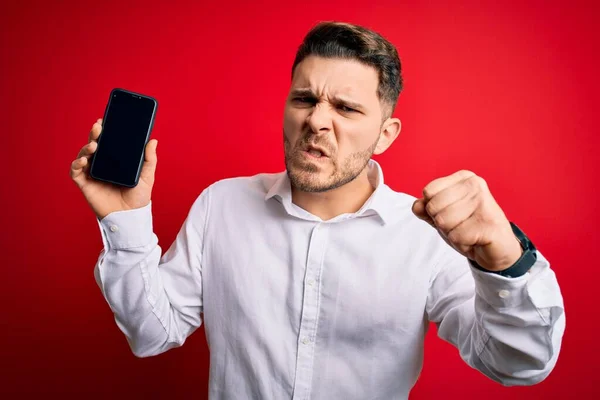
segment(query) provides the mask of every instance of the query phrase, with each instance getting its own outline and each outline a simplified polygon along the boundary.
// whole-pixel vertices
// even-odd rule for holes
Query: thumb
[[[423,198],[419,198],[413,203],[412,210],[413,212],[418,218],[427,222],[431,225],[433,226],[433,221],[427,212],[425,208],[426,203],[424,199]]]
[[[157,162],[157,154],[156,150],[158,142],[156,139],[151,139],[147,144],[145,148],[145,152],[144,161],[141,173],[141,177],[148,179],[153,179],[155,173]]]

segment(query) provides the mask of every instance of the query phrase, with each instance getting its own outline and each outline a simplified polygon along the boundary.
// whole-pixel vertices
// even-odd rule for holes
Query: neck
[[[338,188],[324,192],[315,193],[309,192],[303,192],[292,187],[292,202],[307,211],[323,220],[328,220],[342,214],[357,212],[365,203],[375,190],[371,185],[368,178],[368,168],[367,166],[356,179]]]

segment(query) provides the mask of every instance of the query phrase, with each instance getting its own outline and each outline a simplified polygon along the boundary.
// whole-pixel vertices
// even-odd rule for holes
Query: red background
[[[171,244],[192,203],[201,190],[219,178],[283,170],[281,134],[282,113],[295,51],[306,32],[319,20],[343,20],[375,28],[397,45],[404,66],[405,86],[395,113],[404,122],[401,136],[387,153],[380,157],[390,187],[416,195],[432,179],[468,168],[485,178],[505,213],[528,233],[552,263],[563,289],[567,313],[567,329],[559,362],[552,375],[538,386],[506,389],[467,367],[453,347],[436,338],[434,329],[427,335],[424,371],[410,398],[523,399],[543,398],[598,398],[600,391],[595,381],[600,352],[596,336],[598,209],[596,146],[600,143],[593,113],[599,107],[597,9],[589,3],[540,1],[515,4],[482,0],[459,4],[350,1],[278,3],[251,6],[230,1],[201,5],[197,2],[80,2],[3,1],[0,11],[1,208],[2,306],[0,397],[18,398],[27,394],[77,395],[82,398],[105,395],[127,398],[205,398],[208,384],[208,352],[202,328],[183,347],[153,358],[137,359],[132,355],[93,279],[93,267],[102,244],[94,216],[68,175],[69,165],[85,142],[92,123],[101,117],[111,88],[121,87],[157,97],[160,106],[153,136],[159,139],[157,181],[153,195],[155,230],[164,249]]]

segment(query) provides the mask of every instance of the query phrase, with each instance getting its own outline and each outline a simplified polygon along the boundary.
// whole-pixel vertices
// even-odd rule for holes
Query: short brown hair
[[[375,68],[378,72],[379,80],[377,94],[380,100],[390,106],[389,115],[393,112],[403,85],[401,63],[395,46],[379,34],[364,27],[347,23],[327,21],[319,23],[308,32],[297,52],[292,69],[292,77],[297,65],[308,56],[315,55],[327,58],[334,58],[353,59]]]

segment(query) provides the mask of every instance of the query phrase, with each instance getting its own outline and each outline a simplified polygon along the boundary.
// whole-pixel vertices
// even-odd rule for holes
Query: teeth
[[[310,150],[309,153],[310,154],[317,157],[321,157],[322,155],[322,153],[320,151],[316,150],[312,149],[314,150]]]

